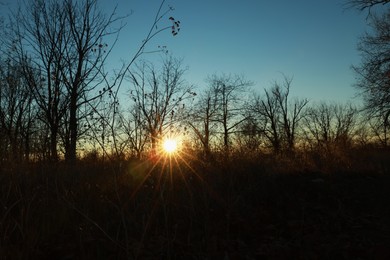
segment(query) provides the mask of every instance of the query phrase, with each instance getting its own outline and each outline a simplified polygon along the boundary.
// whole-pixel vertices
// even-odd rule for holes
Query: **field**
[[[358,152],[359,157],[350,156],[348,160],[340,162],[330,161],[315,164],[316,159],[300,158],[283,158],[263,155],[256,157],[233,156],[208,162],[197,160],[175,163],[154,163],[149,160],[121,160],[106,162],[98,158],[80,161],[75,165],[40,163],[20,165],[2,165],[0,177],[0,259],[390,259],[390,171],[389,152]]]

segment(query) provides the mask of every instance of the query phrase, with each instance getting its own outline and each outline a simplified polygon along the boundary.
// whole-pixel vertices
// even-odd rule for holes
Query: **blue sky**
[[[166,45],[173,55],[184,59],[184,64],[189,67],[186,77],[189,82],[199,87],[206,87],[204,79],[209,75],[215,73],[225,73],[242,74],[255,83],[254,88],[260,90],[271,86],[274,81],[282,80],[282,73],[294,78],[291,91],[293,95],[316,101],[322,100],[347,101],[354,97],[356,93],[354,88],[355,76],[351,68],[352,64],[359,64],[360,58],[356,48],[359,37],[367,30],[366,15],[355,10],[345,10],[343,0],[312,1],[300,0],[293,1],[289,0],[264,1],[260,0],[178,0],[166,2],[176,8],[172,15],[181,21],[182,28],[178,36],[172,37],[168,31],[149,44],[150,50],[159,45]],[[118,50],[136,45],[142,38],[153,19],[154,13],[160,3],[156,0],[137,0],[131,1],[117,0],[120,12],[134,10],[133,14],[127,18],[128,24],[122,33]],[[145,59],[155,59],[157,54],[144,56]],[[110,1],[104,4],[108,8],[114,1]],[[122,47],[124,42],[129,45]]]
[[[186,78],[189,83],[201,88],[206,87],[205,78],[209,75],[216,73],[242,74],[255,83],[253,88],[260,91],[271,86],[274,81],[282,80],[282,73],[294,78],[291,89],[291,95],[308,98],[314,101],[324,100],[345,101],[350,100],[357,93],[353,87],[355,76],[351,68],[351,64],[359,64],[360,58],[356,48],[359,37],[367,30],[365,13],[344,9],[345,0],[276,0],[270,1],[254,0],[167,0],[166,4],[174,7],[175,11],[170,14],[181,22],[181,32],[174,38],[168,30],[147,45],[149,50],[155,50],[158,45],[166,45],[171,54],[183,59],[184,65],[188,66]],[[118,4],[118,15],[133,13],[126,19],[127,25],[122,31],[111,60],[115,65],[120,59],[129,60],[135,52],[148,31],[161,0],[100,0],[103,9],[109,11]],[[159,54],[147,54],[141,58],[149,60],[159,60]],[[163,25],[169,25],[169,20],[165,20]]]

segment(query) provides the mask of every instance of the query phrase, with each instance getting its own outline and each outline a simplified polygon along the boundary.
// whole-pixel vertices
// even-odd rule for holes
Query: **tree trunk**
[[[70,109],[69,120],[69,146],[66,152],[66,161],[71,163],[75,162],[76,158],[77,138],[78,133],[77,114],[77,90],[73,90],[72,92],[69,109]]]
[[[204,149],[204,153],[206,160],[207,160],[211,159],[211,155],[209,142],[210,136],[208,125],[207,126],[207,127],[205,131],[204,141],[203,143]]]
[[[58,160],[57,143],[57,134],[58,128],[55,126],[51,126],[50,131],[50,160],[52,161],[56,161]]]

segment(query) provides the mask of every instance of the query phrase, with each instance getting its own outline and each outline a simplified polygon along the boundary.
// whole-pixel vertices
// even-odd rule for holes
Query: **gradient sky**
[[[184,59],[184,64],[189,67],[186,77],[189,82],[199,87],[206,87],[205,78],[212,73],[225,73],[242,74],[255,83],[254,88],[261,90],[270,86],[276,80],[282,80],[282,73],[294,77],[291,89],[293,95],[308,98],[313,101],[324,100],[346,101],[354,97],[356,92],[353,86],[356,78],[350,66],[360,64],[360,58],[356,48],[359,37],[367,30],[366,15],[355,10],[345,10],[345,0],[316,0],[312,1],[302,0],[276,0],[272,1],[252,0],[174,0],[166,2],[176,9],[171,15],[181,21],[182,28],[178,36],[172,37],[168,31],[159,36],[157,40],[150,43],[149,50],[158,45],[166,45],[173,55]],[[118,3],[120,12],[133,10],[133,14],[127,19],[128,24],[121,36],[120,49],[125,48],[122,43],[133,44],[141,40],[152,20],[160,1],[154,0],[136,0],[132,1],[118,0],[110,3]],[[156,54],[144,56],[145,60],[156,58]],[[111,5],[106,3],[107,8]]]
[[[356,48],[359,37],[367,30],[366,15],[355,10],[345,10],[344,6],[345,0],[276,0],[270,1],[254,0],[167,0],[166,4],[174,7],[175,11],[168,15],[181,21],[181,32],[174,38],[168,30],[148,44],[148,50],[155,50],[158,45],[166,45],[169,51],[176,57],[183,58],[184,65],[188,66],[186,77],[188,82],[198,87],[206,87],[205,78],[213,73],[242,74],[255,83],[254,88],[260,90],[270,87],[274,81],[282,80],[282,73],[294,78],[291,89],[292,96],[306,97],[314,101],[324,100],[347,101],[354,97],[356,93],[354,88],[355,76],[351,68],[352,64],[359,65],[360,58]],[[126,19],[127,25],[122,31],[111,60],[117,62],[121,59],[129,60],[135,52],[150,27],[160,3],[160,0],[101,0],[100,5],[109,12],[117,3],[119,15],[133,13]],[[159,59],[160,54],[147,54],[142,57],[148,60]],[[163,24],[169,25],[167,18]]]

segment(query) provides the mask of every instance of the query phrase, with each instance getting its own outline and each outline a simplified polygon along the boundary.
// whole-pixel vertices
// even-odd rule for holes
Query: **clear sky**
[[[353,87],[355,76],[351,68],[351,64],[359,64],[360,58],[356,48],[359,37],[367,30],[366,15],[355,10],[345,10],[344,6],[345,0],[275,0],[271,1],[257,0],[167,0],[166,4],[172,5],[176,9],[167,17],[172,16],[181,21],[181,31],[175,38],[167,30],[148,45],[148,50],[155,50],[158,45],[165,45],[174,56],[184,59],[184,64],[188,66],[187,81],[199,87],[206,87],[205,78],[213,73],[242,74],[255,83],[254,88],[260,90],[271,86],[273,81],[282,79],[282,73],[294,77],[291,91],[294,96],[305,97],[313,101],[324,100],[347,101],[357,93]],[[121,33],[112,60],[130,59],[143,39],[154,18],[161,0],[101,0],[100,5],[109,12],[117,3],[119,14],[133,13],[126,19],[127,25]],[[149,54],[142,57],[153,60],[159,57],[159,54]],[[170,25],[167,19],[163,24]]]
[[[354,88],[355,76],[351,68],[352,64],[359,64],[360,58],[356,48],[359,37],[367,30],[366,15],[355,10],[345,10],[345,0],[275,0],[271,1],[253,0],[173,0],[166,2],[176,8],[172,15],[181,21],[181,32],[173,38],[168,31],[149,44],[150,50],[159,44],[164,45],[177,57],[182,57],[189,68],[186,79],[200,88],[206,85],[204,79],[209,75],[215,73],[231,73],[244,74],[248,80],[254,81],[254,88],[261,90],[270,86],[273,81],[282,79],[282,73],[293,77],[292,92],[295,96],[306,97],[312,100],[330,100],[341,101],[350,100],[356,93]],[[159,4],[159,0],[117,0],[104,3],[108,7],[116,2],[121,12],[133,10],[133,14],[127,19],[128,24],[121,37],[120,50],[124,41],[133,44],[142,39],[142,32],[146,33],[146,29],[152,21],[155,11]],[[143,58],[154,58],[150,55]]]

